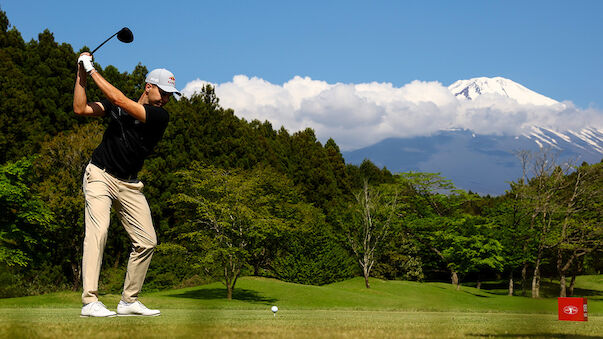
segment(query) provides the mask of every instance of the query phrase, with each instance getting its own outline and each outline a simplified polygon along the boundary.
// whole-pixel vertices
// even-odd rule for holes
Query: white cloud
[[[603,113],[593,109],[583,110],[576,108],[570,101],[548,106],[521,105],[512,99],[494,94],[484,94],[473,100],[458,100],[447,88],[438,82],[415,81],[398,88],[389,83],[332,84],[307,77],[296,77],[281,85],[271,83],[260,78],[237,75],[229,82],[214,85],[222,107],[232,108],[237,116],[250,120],[270,121],[276,130],[283,126],[292,133],[310,127],[314,129],[319,139],[324,142],[331,137],[346,151],[368,146],[389,137],[406,137],[429,135],[442,129],[457,128],[471,129],[477,133],[518,135],[535,125],[556,130],[578,130],[585,127],[603,128]],[[202,88],[206,81],[196,80],[187,84],[183,91],[184,96],[190,96]]]

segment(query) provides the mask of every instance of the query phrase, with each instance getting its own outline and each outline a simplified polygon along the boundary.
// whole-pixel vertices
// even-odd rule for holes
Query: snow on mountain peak
[[[479,77],[466,80],[459,80],[450,85],[448,88],[453,95],[462,100],[474,100],[479,96],[485,94],[495,94],[515,100],[520,104],[525,104],[543,106],[548,106],[560,103],[559,102],[531,90],[511,80],[500,77],[489,78],[485,77]]]
[[[570,130],[562,132],[547,128],[532,126],[529,132],[523,134],[523,136],[534,141],[540,148],[549,147],[562,151],[568,144],[586,151],[590,151],[603,154],[603,130],[595,128],[585,128],[575,131]]]

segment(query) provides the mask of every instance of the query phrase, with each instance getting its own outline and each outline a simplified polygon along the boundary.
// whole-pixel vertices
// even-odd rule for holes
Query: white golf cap
[[[174,93],[180,96],[181,94],[176,88],[175,78],[173,74],[166,69],[161,68],[155,69],[148,73],[145,82],[156,85],[164,91],[170,93]]]

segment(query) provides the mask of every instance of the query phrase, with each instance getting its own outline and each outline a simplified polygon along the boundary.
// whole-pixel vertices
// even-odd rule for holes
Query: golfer
[[[108,310],[102,302],[98,301],[98,283],[104,249],[106,242],[110,219],[111,205],[116,210],[121,222],[132,242],[132,250],[129,258],[122,296],[117,307],[117,315],[155,316],[160,314],[159,310],[148,309],[137,298],[143,284],[157,241],[149,206],[142,192],[144,184],[137,179],[137,175],[143,165],[144,160],[152,151],[161,138],[168,124],[169,114],[163,107],[170,99],[173,93],[180,94],[175,87],[175,79],[172,73],[165,69],[155,69],[147,75],[143,93],[137,101],[131,100],[101,76],[94,68],[91,55],[87,52],[80,54],[74,92],[73,107],[75,114],[87,116],[106,116],[110,121],[100,144],[93,152],[90,163],[86,168],[83,180],[83,189],[85,197],[85,237],[83,246],[82,273],[83,287],[81,316],[96,317],[108,317],[115,316],[116,312]],[[91,78],[107,98],[98,102],[88,102],[85,89],[87,78]]]

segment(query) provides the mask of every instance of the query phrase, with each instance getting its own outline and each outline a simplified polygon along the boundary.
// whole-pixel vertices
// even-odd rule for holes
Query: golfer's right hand
[[[85,71],[89,74],[94,70],[94,67],[92,61],[92,56],[89,54],[85,52],[80,55],[78,59],[78,64],[80,64],[84,67]]]

